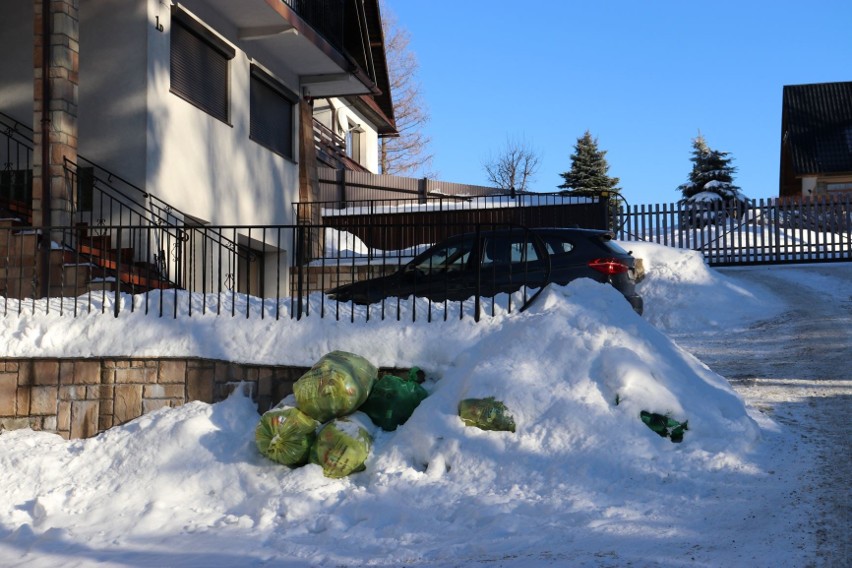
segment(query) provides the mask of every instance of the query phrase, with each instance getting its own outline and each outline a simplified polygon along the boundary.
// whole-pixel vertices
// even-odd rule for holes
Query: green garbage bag
[[[363,471],[372,445],[372,439],[368,427],[369,421],[362,413],[355,413],[349,416],[335,419],[323,426],[319,431],[315,442],[311,449],[309,461],[322,467],[325,476],[331,478],[340,478],[345,477],[354,472]]]
[[[513,416],[509,412],[503,402],[495,400],[493,396],[482,399],[465,399],[460,402],[458,408],[459,415],[465,425],[478,427],[483,430],[490,430],[515,432],[515,425]]]
[[[377,368],[366,359],[358,355],[341,351],[335,351],[325,355],[308,371],[294,383],[293,389],[298,409],[321,422],[352,413],[365,402],[377,376]]]
[[[405,378],[416,383],[421,384],[425,381],[426,376],[424,371],[420,368],[416,366],[409,369]]]
[[[393,375],[385,375],[375,383],[366,401],[358,410],[369,416],[373,423],[386,431],[394,431],[400,425],[405,423],[417,407],[428,395],[427,391],[415,380],[408,378],[403,378]]]
[[[640,419],[652,430],[662,437],[669,437],[673,443],[679,443],[683,441],[684,431],[688,430],[688,421],[679,422],[663,414],[648,412],[644,410],[640,412]]]
[[[319,427],[319,423],[296,408],[277,408],[264,413],[261,417],[255,431],[256,444],[262,455],[285,466],[296,467],[306,464],[308,460],[310,449],[314,442],[316,429]]]

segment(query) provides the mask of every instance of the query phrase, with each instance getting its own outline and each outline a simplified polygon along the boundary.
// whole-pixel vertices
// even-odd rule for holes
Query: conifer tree
[[[734,185],[733,178],[736,168],[731,165],[732,159],[727,152],[723,152],[711,149],[707,144],[705,138],[699,133],[697,137],[693,139],[693,148],[691,160],[693,164],[689,177],[689,181],[679,186],[678,190],[682,193],[684,200],[689,201],[697,195],[703,192],[715,193],[727,203],[734,201],[741,201],[745,199],[738,186]]]
[[[605,192],[614,193],[619,192],[621,188],[617,187],[620,179],[608,176],[609,166],[605,158],[606,152],[599,150],[597,139],[592,137],[591,133],[587,130],[583,136],[577,140],[574,153],[570,156],[572,161],[571,170],[560,174],[564,181],[558,188],[568,190],[572,193],[584,195],[600,195]]]

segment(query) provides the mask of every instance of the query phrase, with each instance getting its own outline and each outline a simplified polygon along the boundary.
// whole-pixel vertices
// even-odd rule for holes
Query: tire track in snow
[[[850,514],[849,479],[852,463],[849,441],[852,433],[852,264],[838,265],[807,265],[792,267],[757,267],[719,270],[728,277],[758,290],[762,288],[782,299],[788,308],[780,315],[745,328],[690,337],[676,337],[677,341],[718,373],[726,377],[748,402],[791,430],[800,442],[792,447],[783,449],[788,460],[807,460],[816,455],[815,463],[803,462],[800,494],[812,505],[814,513],[809,525],[801,528],[814,538],[817,557],[813,566],[848,566],[850,561]]]

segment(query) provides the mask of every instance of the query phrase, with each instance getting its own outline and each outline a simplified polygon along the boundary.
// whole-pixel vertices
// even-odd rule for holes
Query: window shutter
[[[229,61],[234,55],[233,49],[217,45],[197,30],[198,24],[190,25],[181,18],[173,18],[171,30],[171,91],[223,122],[229,123]]]
[[[271,150],[288,158],[293,158],[293,110],[294,104],[290,97],[286,95],[286,89],[256,67],[251,72],[250,101],[250,138],[256,142]]]

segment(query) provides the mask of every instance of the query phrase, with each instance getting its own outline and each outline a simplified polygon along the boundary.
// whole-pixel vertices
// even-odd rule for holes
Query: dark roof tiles
[[[783,92],[782,127],[785,145],[790,149],[793,166],[797,174],[851,172],[852,168],[852,82],[829,83],[785,86]]]

